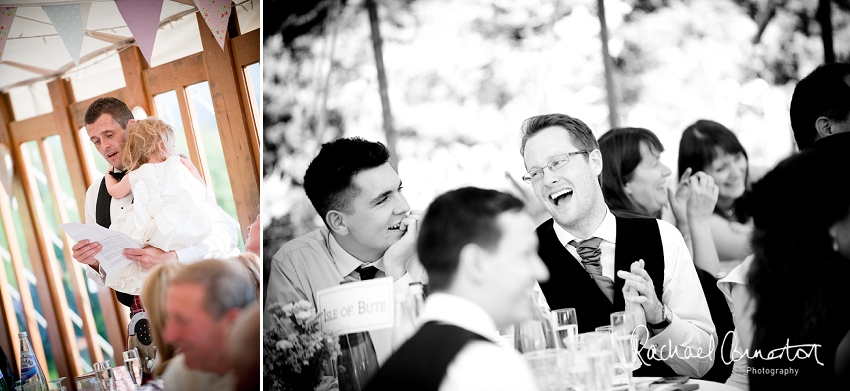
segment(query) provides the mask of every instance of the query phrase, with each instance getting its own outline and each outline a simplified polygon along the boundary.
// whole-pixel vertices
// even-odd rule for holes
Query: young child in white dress
[[[115,198],[135,197],[127,213],[113,220],[110,229],[125,233],[140,246],[153,246],[165,251],[169,251],[187,247],[204,240],[210,233],[212,222],[211,217],[216,213],[225,213],[215,204],[214,197],[195,168],[188,159],[177,154],[174,148],[175,138],[173,128],[159,119],[153,117],[136,121],[128,127],[125,144],[122,154],[122,163],[127,173],[120,182],[108,173],[105,178],[108,193]],[[138,294],[148,273],[140,264],[133,264],[117,273],[107,274],[105,281],[106,286],[130,294]]]

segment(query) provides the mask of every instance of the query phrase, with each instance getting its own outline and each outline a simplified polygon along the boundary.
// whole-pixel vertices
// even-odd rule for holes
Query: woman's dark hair
[[[755,227],[751,241],[755,255],[747,279],[747,284],[755,305],[753,316],[754,333],[751,351],[758,349],[765,355],[773,349],[802,344],[822,344],[825,351],[820,354],[821,361],[832,362],[838,342],[846,332],[846,286],[850,271],[850,261],[834,251],[829,229],[834,223],[848,216],[850,209],[850,190],[829,168],[850,167],[850,160],[845,153],[795,155],[782,161],[761,180],[753,185],[753,190],[747,202]],[[794,205],[789,205],[787,196],[789,184],[804,191],[794,192]],[[771,363],[766,359],[752,365],[776,365],[787,367],[787,363]],[[816,361],[813,357],[801,361],[800,365],[808,366]],[[811,365],[810,374],[821,369],[816,365]],[[757,382],[772,382],[765,377],[760,377]]]
[[[698,120],[685,129],[680,140],[678,160],[678,178],[690,167],[693,173],[706,170],[718,156],[720,152],[730,155],[741,153],[748,162],[748,155],[733,132],[721,124],[710,120]],[[742,204],[744,197],[740,197],[734,204],[734,213],[732,217],[735,221],[743,223],[750,218],[746,213],[746,209]],[[726,218],[730,218],[716,207],[715,213]],[[744,181],[748,183],[749,168],[746,169]]]
[[[598,141],[603,160],[602,181],[602,189],[605,201],[611,210],[628,212],[646,216],[650,216],[650,212],[640,205],[634,202],[625,192],[624,187],[632,178],[634,171],[641,161],[640,144],[642,142],[652,149],[660,153],[665,149],[655,134],[647,129],[627,127],[611,129],[600,137]],[[651,216],[656,218],[661,216]]]

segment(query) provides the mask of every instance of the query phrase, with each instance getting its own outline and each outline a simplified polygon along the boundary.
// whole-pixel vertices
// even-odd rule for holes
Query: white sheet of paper
[[[125,248],[142,248],[131,239],[126,234],[116,231],[108,229],[96,224],[84,224],[77,222],[72,222],[59,225],[72,239],[77,241],[88,240],[92,242],[99,242],[102,246],[102,250],[93,257],[100,262],[101,266],[107,274],[116,272],[134,263],[122,255]]]

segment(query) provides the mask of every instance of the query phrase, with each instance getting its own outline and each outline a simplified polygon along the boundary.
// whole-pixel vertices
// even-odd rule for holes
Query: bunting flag
[[[161,11],[163,6],[164,0],[115,0],[115,4],[135,39],[136,43],[149,65],[151,64],[151,59],[156,36],[159,26]]]
[[[0,59],[2,59],[3,54],[6,42],[12,23],[14,19],[17,7],[0,7]]]
[[[227,33],[227,27],[231,12],[232,0],[193,0],[196,6],[222,49],[224,44]]]
[[[85,29],[84,21],[87,21],[90,8],[90,3],[85,8],[80,4],[70,4],[66,5],[46,5],[42,7],[56,29],[75,65],[79,66],[80,56]],[[84,11],[87,15],[82,15]]]

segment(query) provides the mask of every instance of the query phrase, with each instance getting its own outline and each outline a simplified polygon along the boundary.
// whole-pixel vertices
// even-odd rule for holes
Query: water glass
[[[142,382],[142,369],[139,355],[138,348],[133,348],[132,350],[126,351],[122,353],[124,365],[134,383],[137,387],[141,386]]]
[[[609,334],[612,332],[612,326],[610,325],[603,325],[605,326],[600,326],[595,328],[595,331]]]
[[[626,373],[628,377],[628,390],[635,390],[632,378],[632,372],[636,363],[636,355],[637,339],[634,334],[637,323],[637,314],[633,311],[620,311],[615,312],[610,315],[612,330],[612,342],[617,362]]]
[[[591,391],[596,391],[609,390],[612,386],[614,374],[613,365],[613,349],[609,333],[601,332],[586,332],[577,335],[572,342],[568,343],[568,350],[581,353],[575,360],[586,369],[574,381],[581,385],[584,390]]]
[[[522,354],[528,363],[540,391],[567,391],[572,389],[567,369],[571,366],[570,352],[563,349],[543,349]]]
[[[558,347],[555,345],[554,336],[547,324],[537,320],[529,319],[516,324],[514,328],[515,342],[515,347],[519,352],[524,353]]]
[[[578,329],[576,311],[574,308],[565,308],[551,311],[550,315],[552,319],[552,323],[554,330],[557,347],[562,348],[566,347],[566,340],[574,338],[578,333]]]
[[[64,379],[66,379],[66,377],[62,377],[49,381],[49,390],[65,391],[68,389],[61,384]]]

